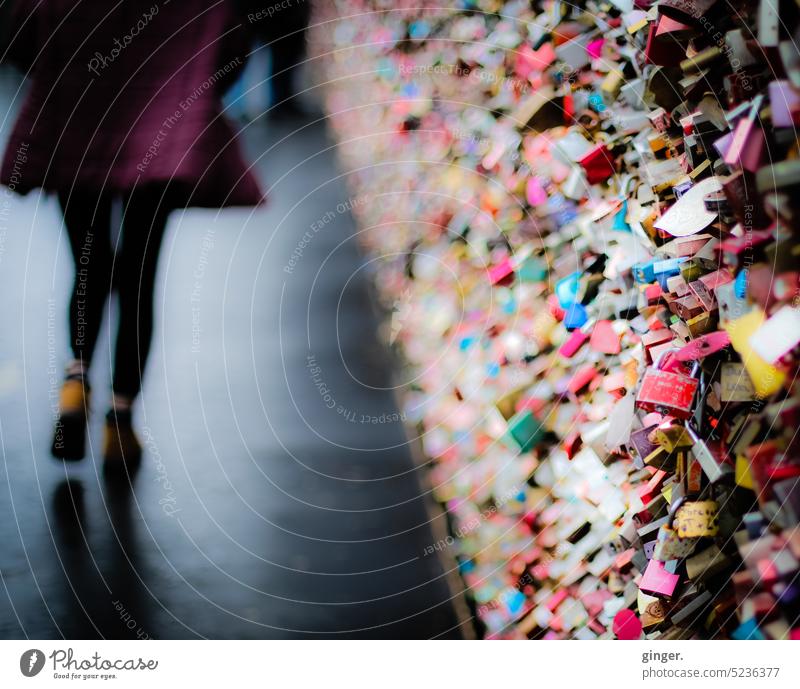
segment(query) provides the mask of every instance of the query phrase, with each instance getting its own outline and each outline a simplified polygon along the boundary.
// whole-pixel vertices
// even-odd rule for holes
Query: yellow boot
[[[104,457],[104,471],[108,474],[116,474],[133,473],[140,463],[142,452],[142,447],[133,429],[132,422],[132,415],[130,410],[112,410],[108,412],[104,429],[103,449]]]
[[[81,460],[85,454],[86,432],[89,409],[90,390],[87,382],[82,375],[67,376],[61,388],[59,406],[59,416],[56,422],[51,450],[54,457],[64,460]]]

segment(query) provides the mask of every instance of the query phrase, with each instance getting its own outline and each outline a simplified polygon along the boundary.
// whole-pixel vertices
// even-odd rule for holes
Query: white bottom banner
[[[272,686],[352,688],[399,687],[487,687],[564,685],[595,689],[638,685],[681,686],[748,687],[797,687],[800,679],[800,645],[793,642],[736,642],[708,641],[651,643],[641,642],[509,642],[247,641],[28,641],[0,642],[0,688],[102,683],[119,687],[188,687],[192,681],[205,688],[219,683],[229,687]]]

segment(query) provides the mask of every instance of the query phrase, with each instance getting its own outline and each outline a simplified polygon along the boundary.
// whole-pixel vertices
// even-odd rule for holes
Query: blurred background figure
[[[240,17],[253,36],[250,58],[246,66],[228,94],[225,101],[231,115],[245,121],[253,121],[266,113],[273,119],[291,119],[305,114],[298,95],[299,77],[303,68],[306,49],[306,33],[312,3],[308,0],[285,0],[271,4],[254,0],[237,0]]]
[[[74,461],[84,456],[89,400],[88,375],[108,294],[118,293],[119,315],[114,359],[112,404],[107,414],[103,445],[107,471],[136,466],[142,450],[131,424],[131,406],[139,393],[153,331],[153,295],[159,251],[170,211],[188,206],[215,207],[258,204],[262,197],[258,183],[240,155],[234,135],[221,113],[221,97],[245,65],[248,43],[233,2],[197,3],[134,0],[110,6],[101,0],[17,0],[8,6],[9,59],[19,66],[32,83],[8,142],[0,173],[0,182],[23,194],[37,187],[58,194],[75,268],[69,311],[71,359],[67,366],[52,445],[53,456]],[[122,229],[116,239],[111,233],[118,226]]]

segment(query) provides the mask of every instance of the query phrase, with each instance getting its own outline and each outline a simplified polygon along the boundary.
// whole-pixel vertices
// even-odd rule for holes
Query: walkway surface
[[[469,623],[439,560],[424,553],[435,539],[429,524],[431,499],[423,490],[400,424],[389,384],[388,355],[375,338],[376,322],[367,287],[367,268],[356,248],[346,189],[322,126],[299,123],[250,126],[246,143],[273,198],[263,210],[187,211],[172,217],[160,264],[156,340],[136,421],[147,442],[145,460],[131,491],[114,489],[103,482],[99,456],[66,467],[48,456],[53,405],[66,352],[65,302],[72,271],[54,200],[35,194],[20,200],[0,188],[0,578],[0,638],[93,638],[267,638],[350,637],[397,638],[461,637]],[[93,369],[92,453],[97,454],[103,413],[108,404],[109,336],[106,322]],[[1,122],[14,86],[6,81],[0,100]]]

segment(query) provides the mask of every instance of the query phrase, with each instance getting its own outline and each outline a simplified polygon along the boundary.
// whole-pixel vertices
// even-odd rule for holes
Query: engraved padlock
[[[647,368],[644,375],[636,399],[637,406],[647,411],[656,411],[663,414],[668,414],[681,419],[688,419],[692,414],[694,397],[698,387],[697,373],[699,369],[699,362],[695,362],[690,375],[679,371],[683,366],[676,366],[674,370],[664,370],[664,364],[668,359],[667,355],[671,354],[677,350],[669,350],[661,355],[655,365]]]
[[[653,554],[653,559],[662,562],[683,559],[689,556],[693,553],[696,544],[699,539],[682,537],[674,523],[677,512],[687,501],[686,495],[676,495],[670,507],[667,520],[659,529]]]
[[[667,526],[681,539],[696,539],[702,537],[712,537],[717,535],[719,529],[718,508],[718,503],[714,499],[699,500],[682,496],[671,505],[669,512]]]

